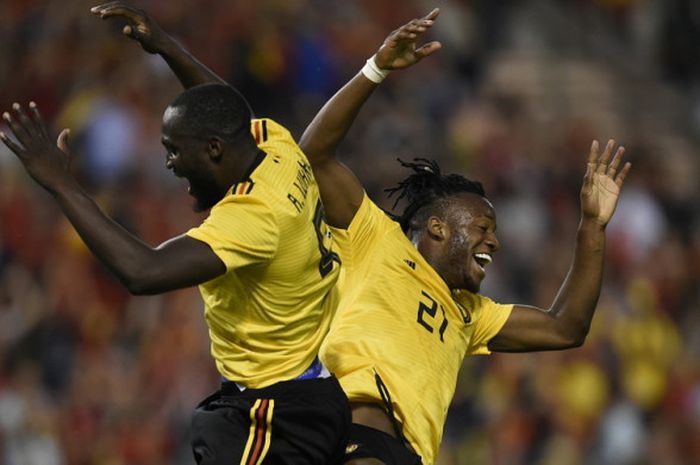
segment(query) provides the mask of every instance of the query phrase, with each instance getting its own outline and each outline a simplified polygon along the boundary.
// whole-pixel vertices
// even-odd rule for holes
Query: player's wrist
[[[364,76],[371,81],[377,84],[381,83],[391,71],[387,69],[383,69],[378,66],[375,59],[376,55],[372,55],[366,62],[361,71]]]
[[[146,50],[154,54],[158,54],[164,56],[174,56],[181,52],[182,47],[180,45],[175,39],[170,36],[166,34],[164,34],[156,38],[153,38],[149,41],[148,46],[150,50]]]
[[[599,217],[595,216],[588,216],[584,214],[581,218],[579,225],[578,230],[584,234],[589,233],[595,234],[604,233],[607,225],[609,221]]]
[[[60,202],[66,200],[77,192],[81,192],[81,188],[76,179],[70,173],[62,173],[53,176],[49,179],[44,179],[37,177],[33,177],[40,185]]]

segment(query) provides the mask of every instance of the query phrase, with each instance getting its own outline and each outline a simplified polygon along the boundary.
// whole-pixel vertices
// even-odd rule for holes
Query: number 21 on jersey
[[[446,317],[446,314],[443,305],[439,303],[425,291],[421,291],[422,297],[417,310],[417,322],[429,332],[432,333],[437,329],[441,342],[444,342],[444,334],[448,326],[449,322]],[[439,308],[440,313],[437,312]]]

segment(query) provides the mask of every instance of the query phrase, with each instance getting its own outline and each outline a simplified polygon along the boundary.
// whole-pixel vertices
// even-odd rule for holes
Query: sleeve
[[[253,264],[261,263],[271,260],[275,255],[279,241],[279,229],[274,212],[267,203],[252,195],[229,195],[213,208],[208,218],[198,227],[189,230],[186,234],[209,245],[215,253],[226,265],[227,271]]]
[[[344,264],[346,259],[352,262],[353,267],[362,267],[366,262],[367,258],[371,258],[373,250],[378,244],[392,222],[387,216],[365,193],[361,204],[347,229],[331,228]]]
[[[289,152],[303,154],[293,137],[287,128],[273,120],[268,118],[256,119],[251,121],[251,128],[252,134],[259,148],[268,153],[276,154]]]
[[[471,309],[471,317],[474,325],[470,345],[467,351],[467,355],[486,355],[491,353],[487,346],[490,340],[495,337],[505,324],[509,317],[513,308],[513,304],[499,304],[484,296],[464,291],[459,294],[457,298],[467,308]]]

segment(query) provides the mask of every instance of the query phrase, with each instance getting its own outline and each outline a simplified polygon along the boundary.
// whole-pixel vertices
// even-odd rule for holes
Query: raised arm
[[[437,8],[424,17],[413,20],[392,32],[368,64],[329,100],[318,113],[306,129],[300,140],[300,146],[311,162],[321,193],[328,222],[332,226],[344,228],[348,226],[361,203],[364,193],[362,186],[352,172],[336,159],[336,150],[352,125],[361,108],[386,73],[391,70],[409,67],[441,48],[440,42],[431,42],[417,48],[416,43],[419,37],[431,27],[439,13]]]
[[[118,17],[127,20],[128,24],[124,26],[122,32],[127,36],[138,42],[146,52],[161,55],[174,73],[186,89],[200,84],[211,83],[227,83],[195,58],[168,34],[144,11],[126,4],[120,1],[113,1],[90,8],[92,13],[99,16],[103,19]]]
[[[156,248],[148,246],[102,213],[97,205],[80,187],[69,171],[71,158],[67,145],[68,130],[63,129],[55,146],[35,104],[30,102],[29,115],[15,102],[12,114],[5,112],[3,116],[18,142],[14,141],[0,131],[0,140],[16,155],[32,178],[53,195],[66,216],[89,248],[117,277],[133,294],[153,294],[203,283],[225,273],[225,265],[206,244],[186,236],[175,238]]]
[[[490,342],[488,346],[492,351],[515,352],[562,349],[581,346],[586,338],[597,303],[601,287],[605,244],[605,229],[615,210],[621,189],[631,167],[628,162],[618,171],[625,148],[619,147],[611,159],[615,144],[611,139],[607,144],[602,155],[598,157],[599,149],[597,141],[592,144],[580,196],[581,206],[581,219],[577,233],[572,265],[551,307],[546,310],[528,306],[515,306],[510,317],[500,332]]]

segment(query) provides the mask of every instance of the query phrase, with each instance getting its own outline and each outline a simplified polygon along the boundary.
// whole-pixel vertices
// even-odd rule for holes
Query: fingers
[[[90,11],[91,13],[102,17],[103,12],[108,9],[121,5],[121,3],[117,1],[113,1],[91,7]]]
[[[91,13],[99,15],[101,10],[102,10],[109,7],[120,4],[120,2],[118,1],[111,1],[109,2],[103,3],[99,5],[94,6],[90,8]]]
[[[14,117],[8,112],[4,112],[2,116],[7,123],[15,137],[22,145],[26,146],[30,136],[27,130],[22,123],[16,116]],[[19,106],[16,102],[12,105],[12,109],[16,111]]]
[[[598,157],[599,143],[597,140],[593,140],[591,146],[588,159],[588,164],[590,165],[591,164],[595,165]]]
[[[91,11],[95,11],[107,8],[108,7],[119,5],[124,5],[124,2],[120,0],[112,0],[114,1],[110,1],[91,7]]]
[[[103,20],[112,17],[121,17],[126,19],[130,22],[122,28],[122,33],[125,35],[140,42],[144,45],[144,40],[147,40],[152,32],[152,25],[150,19],[143,10],[123,4],[122,2],[112,2],[94,7],[90,10],[94,14],[99,15]]]
[[[630,171],[632,166],[630,162],[626,162],[621,171],[620,171],[615,179],[615,183],[619,186],[617,187],[622,187],[626,178]]]
[[[433,25],[432,20],[415,19],[396,30],[390,35],[384,44],[392,48],[407,46],[412,47],[418,36],[426,32]],[[425,56],[426,56],[436,50],[432,50],[433,45],[424,50]]]
[[[624,146],[620,146],[615,153],[615,154],[607,169],[607,173],[610,177],[614,177],[615,172],[620,164],[622,155],[624,154],[625,150]]]
[[[439,14],[440,13],[440,9],[438,8],[434,8],[432,11],[422,18],[422,19],[427,20],[435,20]]]
[[[407,51],[414,52],[416,39],[434,25],[434,19],[439,15],[439,9],[436,8],[422,18],[417,18],[410,21],[402,26],[391,32],[385,41],[383,47],[396,50],[398,54]],[[418,60],[432,53],[441,47],[433,43],[420,47],[420,53],[416,53],[412,60],[411,64]]]
[[[610,139],[607,143],[605,148],[602,154],[598,160],[597,167],[597,172],[602,174],[606,172],[608,163],[612,155],[612,153],[615,143],[614,139]]]
[[[602,154],[598,156],[599,145],[597,140],[593,140],[588,158],[587,170],[585,176],[586,182],[591,182],[593,173],[604,175],[613,179],[620,187],[632,167],[629,162],[625,163],[622,169],[618,172],[619,167],[626,149],[622,146],[618,147],[613,156],[613,150],[616,142],[612,139],[607,142],[605,149]]]
[[[410,21],[396,30],[393,35],[396,37],[407,38],[411,39],[414,38],[428,30],[434,24],[434,20],[430,16],[430,14],[425,17],[417,19],[414,19]]]
[[[129,10],[133,10],[133,8],[126,5],[120,1],[113,1],[109,2],[95,6],[90,9],[91,13],[101,16],[106,13],[110,16],[116,14],[120,14],[125,11]]]
[[[18,145],[7,136],[4,132],[0,131],[0,139],[13,153],[19,157],[23,157],[22,156],[24,152],[24,149]]]
[[[430,55],[438,50],[442,48],[442,44],[438,41],[434,41],[426,44],[415,50],[415,52],[418,57],[422,59]]]
[[[424,32],[434,25],[434,20],[420,19],[415,19],[405,25],[402,29],[418,34]]]
[[[62,130],[57,139],[57,145],[59,149],[66,153],[69,153],[68,140],[68,139],[70,135],[70,129],[66,128]]]
[[[590,150],[587,164],[586,171],[584,175],[584,187],[588,187],[592,184],[593,174],[596,170],[596,166],[598,154],[599,144],[597,140],[593,140]]]
[[[18,142],[24,147],[27,148],[34,146],[38,143],[46,142],[49,140],[48,131],[34,102],[30,102],[30,109],[33,118],[30,119],[18,103],[14,103],[12,107],[14,115],[9,112],[4,112],[2,116],[9,126]],[[5,137],[2,141],[6,142],[9,138]],[[7,142],[8,147],[12,148]]]
[[[120,2],[112,2],[91,8],[91,12],[99,16],[103,19],[106,19],[115,16],[121,16],[135,22],[143,20],[143,13],[139,10],[135,8],[127,6]]]
[[[31,101],[29,105],[32,116],[33,121],[39,130],[42,137],[47,141],[51,140],[50,139],[46,125],[43,121],[43,119],[35,102]]]
[[[406,30],[401,30],[396,32],[393,38],[392,42],[396,43],[398,42],[405,41],[409,41],[415,39],[417,36],[417,34]]]
[[[22,107],[18,104],[14,102],[13,107],[21,125],[32,140],[42,140],[47,132],[43,127],[43,121],[40,119],[31,120]]]
[[[407,24],[398,29],[393,35],[393,39],[397,41],[402,40],[411,40],[417,38],[419,34],[424,33],[428,27],[414,24]]]

